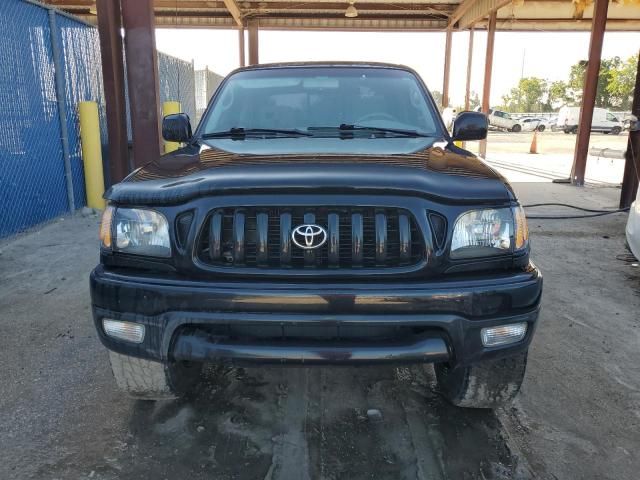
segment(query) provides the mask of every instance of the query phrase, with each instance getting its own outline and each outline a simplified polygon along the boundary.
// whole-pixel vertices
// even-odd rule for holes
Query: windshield
[[[331,129],[352,130],[363,127],[409,131],[425,136],[436,136],[441,131],[434,112],[424,90],[415,75],[405,70],[385,68],[357,67],[294,67],[251,70],[235,73],[226,81],[205,118],[199,134],[204,136],[243,129],[243,133],[253,130],[265,136],[264,130],[279,130],[278,136],[303,132],[316,136],[328,135]],[[378,138],[385,133],[378,132],[370,138]],[[385,132],[391,136],[399,132]]]

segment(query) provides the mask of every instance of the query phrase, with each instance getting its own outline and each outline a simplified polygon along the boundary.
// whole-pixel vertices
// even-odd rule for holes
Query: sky
[[[259,50],[260,62],[344,60],[351,61],[380,61],[407,65],[415,69],[423,78],[431,91],[442,90],[445,36],[443,32],[331,32],[301,31],[270,31],[260,31]],[[519,81],[521,75],[541,77],[552,81],[568,79],[570,66],[588,56],[589,32],[496,32],[491,99],[492,106],[499,105],[503,96]],[[189,61],[193,60],[197,69],[207,67],[223,76],[239,66],[237,30],[156,29],[156,40],[158,50]],[[468,32],[455,32],[453,36],[450,97],[452,105],[461,105],[464,101],[468,44]],[[603,58],[618,56],[625,59],[638,53],[640,46],[640,32],[606,32],[603,48]],[[481,94],[484,71],[484,55],[486,47],[486,32],[475,32],[471,89]]]

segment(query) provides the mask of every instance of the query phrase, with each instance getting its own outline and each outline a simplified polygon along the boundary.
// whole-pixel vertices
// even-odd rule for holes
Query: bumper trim
[[[450,354],[444,339],[439,337],[423,338],[413,343],[369,345],[348,344],[338,345],[330,345],[313,342],[299,343],[257,343],[245,344],[220,341],[202,333],[196,332],[191,334],[181,335],[177,338],[171,355],[177,360],[208,361],[226,361],[232,363],[239,363],[317,365],[338,365],[342,364],[363,365],[394,363],[426,363],[443,362],[450,359]]]

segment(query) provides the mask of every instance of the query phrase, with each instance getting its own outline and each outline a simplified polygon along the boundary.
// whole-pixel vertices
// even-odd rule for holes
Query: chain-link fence
[[[95,28],[53,10],[22,0],[3,0],[0,14],[0,237],[7,236],[85,205],[84,180],[77,117],[77,102],[84,100],[92,100],[104,104],[97,34]]]
[[[161,103],[165,101],[179,101],[183,112],[189,115],[191,119],[196,119],[195,91],[194,64],[171,56],[158,51],[158,64],[160,91],[160,99]]]
[[[195,70],[195,102],[196,114],[194,126],[200,123],[202,115],[206,109],[209,101],[217,88],[222,81],[223,77],[207,69],[201,70]]]
[[[1,0],[0,18],[0,238],[8,236],[86,205],[85,186],[78,117],[78,102],[93,101],[98,102],[102,143],[106,146],[107,140],[103,84],[98,33],[96,28],[62,12],[29,0]],[[170,100],[180,101],[184,111],[196,120],[195,79],[193,64],[158,52],[159,81],[161,101]],[[108,155],[104,155],[105,170],[108,174]]]

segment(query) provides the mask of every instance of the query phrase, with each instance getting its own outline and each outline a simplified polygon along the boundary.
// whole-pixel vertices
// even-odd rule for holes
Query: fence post
[[[52,9],[48,11],[51,37],[51,41],[55,75],[56,93],[58,108],[64,164],[65,177],[66,181],[68,205],[71,213],[75,211],[75,202],[73,186],[73,182],[70,159],[69,138],[67,126],[66,95],[65,77],[64,68],[61,57],[61,53],[57,35],[58,31],[55,11]]]

